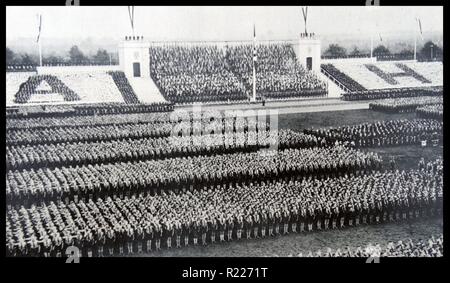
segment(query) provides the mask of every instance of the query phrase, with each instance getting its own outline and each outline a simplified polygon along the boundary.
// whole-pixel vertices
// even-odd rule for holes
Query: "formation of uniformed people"
[[[35,90],[44,80],[50,87],[52,91],[48,90],[48,92],[53,93],[57,93],[61,94],[64,98],[64,100],[69,102],[74,101],[80,100],[79,96],[65,85],[54,75],[46,74],[41,75],[34,75],[29,77],[28,80],[21,84],[18,91],[15,95],[14,102],[17,103],[27,103],[31,96],[35,93],[43,92],[45,90]]]
[[[168,100],[177,103],[181,103],[246,100],[251,91],[253,49],[253,45],[241,45],[237,46],[227,46],[225,51],[221,51],[217,46],[156,46],[150,48],[150,70],[153,78]],[[292,46],[285,44],[273,44],[269,45],[257,45],[257,91],[272,99],[307,96],[322,96],[326,95],[325,83],[314,74],[305,70],[297,61]]]
[[[178,121],[155,123],[151,122],[141,123],[135,123],[88,125],[63,126],[47,127],[42,128],[38,127],[30,128],[11,129],[6,132],[6,145],[27,145],[38,144],[61,143],[84,141],[98,141],[124,139],[137,139],[151,137],[164,137],[176,135],[186,135],[217,134],[237,132],[256,131],[262,130],[265,131],[269,130],[269,123],[255,119],[234,118],[226,119],[213,119],[209,121],[206,119],[187,121],[181,119]]]
[[[326,141],[313,135],[308,135],[290,130],[278,130],[280,131],[239,132],[227,134],[210,135],[176,136],[157,138],[150,138],[106,141],[47,144],[12,146],[6,146],[6,166],[8,170],[13,170],[46,167],[83,165],[100,163],[121,162],[199,155],[223,154],[237,152],[249,152],[268,147],[272,145],[281,148],[306,148],[326,145]]]
[[[347,92],[342,94],[342,100],[366,100],[377,99],[396,98],[405,97],[430,96],[443,96],[443,86],[437,86],[435,87],[413,88],[399,88],[379,89],[367,90]]]
[[[295,175],[334,176],[357,171],[361,173],[380,168],[382,160],[376,153],[366,153],[337,144],[332,147],[318,147],[303,149],[288,149],[277,151],[239,153],[208,156],[200,156],[105,164],[93,164],[71,167],[58,167],[51,169],[47,167],[35,169],[8,171],[6,175],[6,195],[11,204],[19,201],[63,198],[78,195],[85,197],[91,194],[96,195],[105,195],[118,192],[132,192],[162,190],[169,188],[180,188],[192,185],[212,184],[223,182],[237,182],[255,179],[266,178],[289,177]]]
[[[386,99],[373,102],[369,103],[369,108],[376,111],[381,111],[389,113],[399,113],[414,112],[419,107],[430,105],[434,105],[438,104],[442,105],[443,101],[443,96],[423,96],[421,97],[395,98],[391,99]]]
[[[414,144],[419,144],[423,140],[442,139],[443,122],[430,119],[416,119],[410,120],[404,119],[396,120],[380,121],[348,126],[343,126],[336,128],[308,129],[304,130],[304,134],[311,134],[326,138],[328,142],[341,141],[350,141],[357,147],[363,147]]]
[[[139,103],[139,100],[126,77],[124,72],[120,71],[110,71],[108,72],[107,72],[113,79],[117,87],[122,95],[123,99],[126,104],[135,104]]]
[[[397,242],[390,242],[386,245],[375,244],[375,245],[370,244],[365,247],[360,247],[355,248],[345,247],[347,248],[333,250],[329,248],[324,251],[320,250],[314,252],[310,251],[306,254],[300,253],[295,256],[301,257],[357,257],[370,258],[379,257],[377,258],[386,257],[442,257],[444,253],[443,233],[435,237],[434,235],[430,238],[426,240],[419,240],[415,242],[410,239],[406,240],[400,240]]]
[[[204,245],[217,242],[273,236],[282,234],[308,232],[313,230],[336,229],[365,224],[375,224],[390,221],[402,221],[442,214],[443,172],[442,159],[432,162],[428,168],[377,172],[361,175],[350,174],[335,178],[328,177],[262,181],[257,183],[222,184],[184,192],[164,191],[157,195],[139,194],[130,196],[71,201],[67,204],[60,201],[34,206],[7,209],[6,239],[8,255],[23,255],[60,256],[67,246],[75,245],[81,249],[82,256],[103,256],[116,254],[121,255],[191,245]]]
[[[444,119],[443,118],[443,104],[438,104],[434,105],[429,105],[417,108],[416,111],[418,117],[425,118],[440,120]]]

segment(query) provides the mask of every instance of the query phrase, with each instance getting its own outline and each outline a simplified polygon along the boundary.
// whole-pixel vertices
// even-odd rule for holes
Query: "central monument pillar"
[[[120,69],[124,72],[126,76],[130,78],[137,77],[150,77],[150,60],[149,53],[150,43],[144,40],[144,36],[126,36],[124,41],[119,44],[119,59]]]
[[[321,57],[321,42],[319,38],[313,33],[301,33],[299,43],[297,56],[299,61],[307,70],[311,70],[317,73],[320,73]]]

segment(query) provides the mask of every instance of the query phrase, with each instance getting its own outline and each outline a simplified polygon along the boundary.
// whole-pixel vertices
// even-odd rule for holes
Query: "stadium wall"
[[[104,73],[108,71],[120,71],[120,66],[116,65],[99,65],[97,66],[47,66],[37,67],[37,74],[51,74],[66,73],[64,74],[71,73],[75,74],[84,73]]]
[[[364,64],[377,62],[377,58],[375,57],[369,58],[371,57],[366,57],[364,58],[348,58],[330,59],[322,59],[321,62],[323,64],[332,63],[330,64],[342,62],[351,63]]]

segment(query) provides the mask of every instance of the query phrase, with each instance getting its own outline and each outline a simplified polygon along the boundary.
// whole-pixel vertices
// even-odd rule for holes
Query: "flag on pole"
[[[42,17],[39,13],[37,16],[38,20],[38,32],[37,41],[35,42],[39,43],[41,33],[42,21]]]
[[[423,35],[421,22],[419,18],[416,18],[416,19],[418,23],[419,31],[422,41],[423,41]]]
[[[379,32],[379,37],[381,42],[383,40],[381,34]]]
[[[308,6],[304,7],[302,7],[302,12],[305,24],[305,34],[307,34],[307,20]]]
[[[131,24],[131,26],[134,34],[134,6],[128,6],[128,11]]]
[[[254,30],[253,39],[253,62],[256,63],[257,59],[256,41],[256,32],[255,25],[254,23],[254,28],[253,32]]]

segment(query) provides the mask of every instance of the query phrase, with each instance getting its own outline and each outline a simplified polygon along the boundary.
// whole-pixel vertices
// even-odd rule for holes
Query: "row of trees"
[[[95,55],[91,56],[86,56],[76,45],[71,47],[66,58],[61,56],[53,55],[43,57],[43,65],[48,64],[52,65],[59,64],[97,64],[101,65],[114,64],[118,64],[117,56],[114,56],[103,49],[99,49]],[[36,55],[32,55],[25,53],[17,54],[7,46],[6,51],[6,65],[38,65],[39,59]],[[416,55],[423,60],[430,60],[442,57],[442,49],[438,47],[434,42],[428,40]],[[327,57],[361,56],[365,54],[356,47],[351,51],[349,52],[343,47],[337,44],[330,44],[329,46],[323,55]],[[379,45],[373,49],[373,56],[387,56],[392,55],[389,49],[383,45]],[[413,57],[413,51],[406,49],[395,55],[407,57]]]
[[[336,57],[357,56],[361,56],[367,54],[362,52],[356,47],[351,51],[349,53],[345,48],[337,44],[330,44],[326,50],[323,55],[327,57]],[[433,60],[431,59],[442,57],[442,49],[435,44],[431,41],[427,41],[424,45],[418,52],[417,56],[425,60]],[[386,56],[393,55],[388,48],[383,45],[379,45],[373,49],[373,56]],[[399,53],[394,54],[406,57],[411,56],[411,58],[414,54],[413,50],[405,49]]]
[[[61,64],[96,64],[103,65],[114,64],[118,64],[116,56],[110,53],[103,49],[98,49],[97,53],[92,56],[87,56],[75,45],[70,48],[66,57],[55,55],[43,56],[42,60],[44,65],[48,64],[52,65]],[[31,55],[27,53],[16,53],[8,47],[6,49],[6,65],[38,65],[39,61],[38,55]]]

